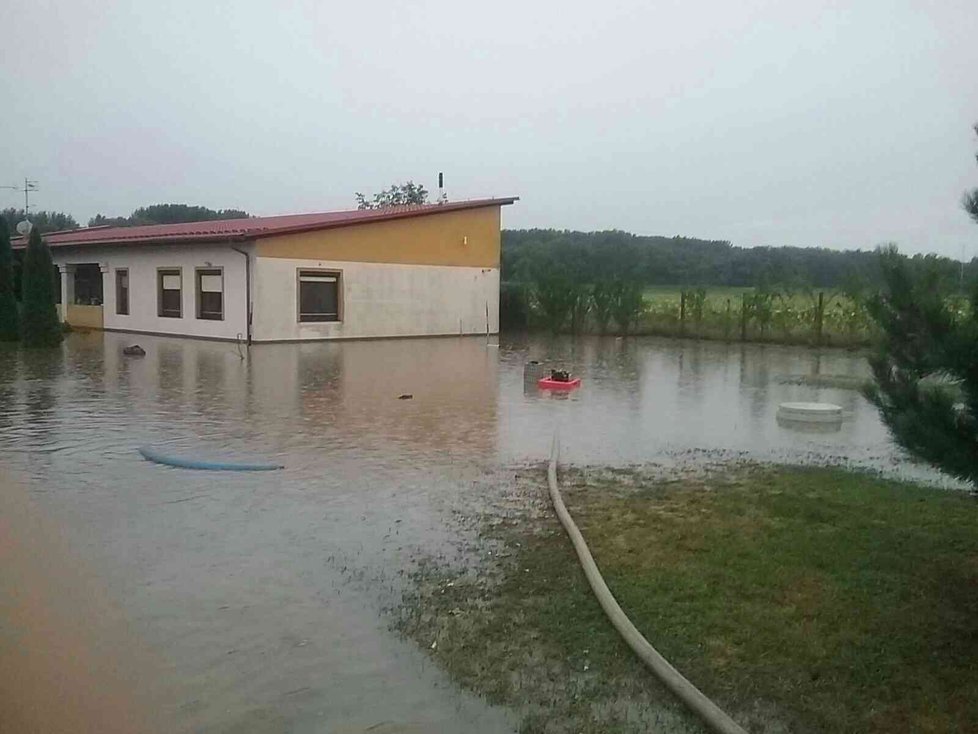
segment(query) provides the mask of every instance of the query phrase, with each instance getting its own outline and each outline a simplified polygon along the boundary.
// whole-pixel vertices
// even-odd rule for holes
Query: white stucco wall
[[[255,341],[330,339],[400,336],[486,334],[488,308],[489,332],[498,333],[499,269],[490,268],[325,261],[259,257],[255,259],[253,304],[254,308],[253,336]],[[297,315],[297,273],[298,269],[328,269],[342,272],[341,322],[299,323]]]
[[[181,335],[211,338],[235,339],[238,334],[246,335],[246,273],[245,256],[224,246],[173,245],[168,246],[138,244],[118,247],[103,246],[71,248],[51,248],[55,265],[98,263],[108,268],[103,274],[103,322],[106,329]],[[195,268],[223,268],[224,278],[223,321],[197,319]],[[182,318],[165,318],[158,315],[157,268],[180,268],[182,272]],[[129,269],[129,315],[116,314],[115,270],[123,268]],[[250,246],[238,245],[240,249],[251,250]]]

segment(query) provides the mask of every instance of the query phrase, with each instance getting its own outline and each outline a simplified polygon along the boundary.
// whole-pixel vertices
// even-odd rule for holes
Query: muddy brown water
[[[232,344],[93,332],[72,335],[61,349],[46,352],[0,350],[0,471],[27,488],[32,503],[57,522],[79,556],[97,570],[98,580],[148,653],[133,657],[133,674],[158,708],[155,715],[166,730],[210,732],[513,731],[514,716],[454,687],[416,648],[391,634],[381,607],[393,598],[414,554],[450,554],[461,531],[454,518],[481,511],[518,466],[547,457],[554,428],[560,431],[563,460],[577,464],[673,463],[742,457],[791,462],[837,462],[950,485],[940,475],[904,461],[869,404],[856,391],[785,383],[785,378],[806,375],[868,376],[865,360],[856,353],[754,345],[626,339],[465,338],[253,346],[247,353]],[[184,470],[147,463],[135,450],[142,444],[182,456],[281,462],[286,469],[270,473],[216,473]],[[814,432],[777,424],[777,404],[788,401],[830,401],[844,406],[845,420],[837,430]],[[546,393],[523,378],[528,359],[566,368],[583,377],[583,388],[568,394]],[[146,348],[146,357],[123,357],[121,349],[135,342]]]

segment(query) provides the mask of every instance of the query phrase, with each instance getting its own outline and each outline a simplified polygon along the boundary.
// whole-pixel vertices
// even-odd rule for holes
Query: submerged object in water
[[[247,463],[208,461],[167,455],[160,453],[149,447],[141,447],[137,450],[147,460],[166,465],[180,468],[217,471],[267,471],[284,469],[284,465],[265,463]]]
[[[540,378],[545,376],[546,371],[542,363],[536,360],[531,360],[524,364],[524,372],[523,374],[525,382],[537,382]]]
[[[581,377],[565,380],[556,380],[550,377],[545,377],[538,380],[537,384],[539,388],[544,389],[569,390],[579,387],[581,383]]]
[[[139,344],[126,347],[122,350],[123,354],[129,356],[145,356],[146,352]]]
[[[778,421],[789,421],[815,423],[841,423],[843,419],[843,411],[841,406],[829,403],[803,402],[786,402],[780,404],[777,414]]]

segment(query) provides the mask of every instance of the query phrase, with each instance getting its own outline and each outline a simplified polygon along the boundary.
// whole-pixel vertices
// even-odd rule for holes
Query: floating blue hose
[[[178,457],[162,454],[148,447],[141,447],[137,450],[146,459],[153,462],[180,468],[216,471],[268,471],[284,469],[283,465],[278,464],[221,462],[209,461]]]

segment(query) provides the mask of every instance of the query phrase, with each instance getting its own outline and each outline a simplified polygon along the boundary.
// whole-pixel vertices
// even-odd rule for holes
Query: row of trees
[[[127,216],[108,217],[100,213],[89,219],[88,226],[137,226],[159,224],[167,224],[247,218],[251,216],[248,212],[237,209],[212,209],[207,207],[184,204],[156,204],[137,208]],[[72,215],[62,212],[42,210],[32,211],[28,217],[23,209],[8,208],[0,211],[0,217],[6,221],[10,231],[14,231],[17,223],[29,218],[33,225],[41,234],[79,228],[79,223]]]
[[[534,258],[526,262],[521,280],[502,284],[500,299],[500,324],[507,328],[523,329],[538,325],[556,334],[567,329],[573,333],[581,332],[587,320],[592,319],[601,333],[608,333],[610,327],[616,326],[619,333],[628,335],[644,312],[643,284],[626,271],[593,276],[582,272],[574,260],[564,257],[562,252],[556,248],[536,253]]]
[[[35,228],[42,234],[57,231],[76,229],[80,226],[72,215],[62,212],[42,210],[35,210],[30,213],[29,218]],[[24,209],[12,208],[0,209],[0,216],[7,224],[10,232],[14,232],[17,224],[28,217]]]
[[[625,272],[629,278],[650,285],[715,286],[788,287],[794,289],[810,287],[850,290],[883,283],[878,259],[871,250],[839,251],[818,248],[772,247],[740,248],[727,241],[684,237],[638,236],[621,231],[587,232],[547,229],[502,231],[501,277],[504,283],[530,283],[541,262],[560,262],[573,278],[590,282],[617,280]],[[158,204],[137,208],[127,216],[109,217],[99,213],[88,221],[89,226],[132,226],[246,218],[251,215],[240,209],[214,209],[184,204]],[[423,185],[408,181],[369,195],[355,193],[358,208],[370,209],[429,202],[429,193]],[[953,285],[962,281],[962,264],[945,257],[918,255],[913,258],[913,265],[936,271],[942,284]],[[42,234],[52,231],[77,228],[79,223],[68,213],[36,210],[29,217]],[[1,213],[12,230],[24,217],[24,210],[6,209]],[[978,259],[964,265],[964,279],[978,277]],[[978,198],[965,198],[965,207],[978,212]]]
[[[628,333],[642,313],[644,305],[640,297],[645,287],[660,284],[683,286],[681,279],[666,279],[649,271],[663,254],[653,238],[642,238],[620,232],[596,233],[537,231],[503,232],[500,320],[504,328],[543,328],[553,331],[579,332],[588,316],[602,333],[614,322],[620,333]],[[866,313],[860,304],[884,284],[884,274],[877,251],[861,252],[816,251],[803,257],[828,258],[839,267],[834,275],[819,278],[817,269],[810,274],[797,262],[794,270],[765,267],[745,284],[753,288],[749,310],[752,322],[764,333],[770,313],[791,310],[784,304],[804,293],[814,299],[821,290],[854,304],[853,317]],[[903,258],[910,272],[929,273],[943,293],[959,290],[963,282],[978,279],[978,259],[963,269],[961,263],[934,255]],[[704,307],[706,287],[715,285],[709,282],[699,282],[681,289],[691,299],[688,305],[693,316]],[[689,244],[690,251],[705,254],[713,246],[742,253],[748,259],[755,257],[753,251],[730,247],[729,243],[713,243],[677,238]],[[634,315],[624,320],[610,315],[613,303],[619,315],[630,309]],[[796,248],[781,248],[777,258],[790,259]],[[523,239],[523,234],[540,234],[538,239]],[[722,277],[719,288],[731,284]]]
[[[618,333],[626,335],[632,330],[644,312],[643,286],[635,281],[622,278],[605,280],[590,284],[572,280],[560,274],[547,274],[541,273],[528,290],[530,308],[538,315],[544,326],[555,334],[567,328],[572,333],[580,333],[584,327],[586,319],[591,315],[602,334],[608,333],[610,327],[616,324]]]
[[[127,216],[109,216],[99,213],[89,219],[88,226],[136,226],[211,221],[229,219],[250,218],[250,214],[243,210],[230,208],[218,209],[182,204],[157,204],[140,207],[134,210]],[[369,196],[359,192],[354,194],[358,209],[375,209],[409,205],[420,205],[429,203],[429,191],[422,185],[409,180],[402,184],[394,184],[388,188]],[[75,229],[80,226],[72,215],[62,212],[34,210],[29,217],[34,226],[43,234],[48,232]],[[23,209],[9,208],[0,211],[0,215],[13,231],[17,223],[28,217]]]
[[[63,335],[55,304],[55,281],[52,275],[54,267],[50,251],[37,228],[31,230],[23,261],[21,278],[22,300],[19,308],[14,287],[14,261],[6,219],[0,219],[0,341],[21,341],[26,346],[33,347],[54,346],[60,343]]]
[[[725,242],[682,237],[639,236],[620,231],[590,232],[533,229],[502,231],[502,275],[503,282],[530,282],[537,262],[558,256],[580,276],[590,280],[614,278],[617,273],[625,273],[648,285],[763,287],[775,285],[794,289],[811,288],[850,290],[867,285],[878,286],[883,282],[879,262],[874,250],[839,251],[819,248],[771,247],[740,248]],[[961,280],[961,262],[935,255],[917,255],[912,258],[913,265],[936,270],[944,284],[955,287]],[[978,277],[978,260],[965,264],[964,278]]]
[[[100,213],[89,220],[88,226],[140,226],[158,224],[169,224],[249,218],[251,216],[248,212],[237,209],[223,209],[217,210],[202,206],[196,206],[184,204],[157,204],[138,208],[126,217],[107,217]]]

